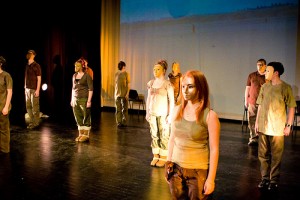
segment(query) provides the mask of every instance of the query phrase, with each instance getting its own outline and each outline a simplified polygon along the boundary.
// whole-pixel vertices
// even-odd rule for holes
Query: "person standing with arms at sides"
[[[215,181],[219,157],[220,125],[219,119],[216,113],[210,108],[209,89],[207,81],[203,73],[197,70],[189,70],[183,76],[181,89],[182,95],[180,104],[175,107],[173,112],[171,126],[171,134],[168,149],[169,149],[167,161],[165,168],[165,177],[169,185],[170,191],[173,199],[198,199],[203,200],[208,199],[211,195],[215,188]]]
[[[79,58],[83,61],[83,67],[85,72],[90,75],[93,80],[93,70],[88,66],[88,62],[87,59],[86,59],[83,57]]]
[[[10,74],[3,70],[6,63],[6,61],[4,57],[0,56],[0,111],[1,109],[0,118],[0,152],[3,153],[9,153],[10,151],[10,130],[9,113],[11,109],[12,90],[13,86],[13,81],[10,75]]]
[[[257,115],[257,110],[258,106],[256,103],[257,98],[261,87],[265,82],[265,75],[264,75],[266,67],[266,63],[265,59],[259,59],[257,62],[257,69],[256,71],[249,74],[247,81],[244,100],[245,100],[245,107],[247,108],[248,120],[248,126],[250,131],[250,135],[248,145],[250,146],[257,145],[258,141],[258,137],[255,132],[255,123]]]
[[[115,77],[115,100],[116,114],[115,112],[117,126],[119,127],[123,127],[127,126],[128,114],[128,103],[130,87],[130,76],[128,72],[126,70],[126,64],[123,60],[118,63],[118,72],[116,72]]]
[[[25,71],[25,89],[26,109],[29,116],[29,124],[26,128],[31,129],[39,126],[40,120],[40,106],[39,102],[41,83],[41,68],[39,64],[34,60],[37,53],[33,50],[29,50],[27,53],[26,57],[28,61]]]
[[[173,72],[169,73],[168,78],[169,80],[172,84],[174,88],[174,93],[175,105],[178,102],[180,93],[180,87],[181,83],[182,75],[180,72],[180,64],[178,62],[174,62],[172,65],[172,71]]]
[[[150,165],[154,167],[162,167],[165,165],[168,151],[168,144],[170,132],[170,116],[172,112],[174,105],[174,90],[172,85],[170,81],[165,79],[165,74],[167,70],[167,62],[164,60],[160,60],[153,68],[154,79],[150,80],[147,84],[148,92],[146,106],[146,119],[149,123],[150,127],[150,131],[152,139],[151,146],[152,148],[153,158]]]
[[[267,189],[270,191],[277,191],[280,175],[280,169],[282,157],[284,149],[284,136],[289,136],[293,122],[296,104],[296,102],[290,85],[280,79],[280,77],[284,72],[284,68],[281,62],[271,62],[267,64],[266,73],[266,78],[268,82],[262,86],[257,100],[258,108],[258,115],[256,120],[255,129],[259,135],[258,154],[258,158],[260,162],[260,168],[262,179],[258,186],[261,189]]]
[[[79,133],[78,137],[76,137],[75,141],[80,142],[84,142],[89,141],[89,136],[91,128],[91,102],[93,94],[93,81],[91,77],[83,70],[83,60],[79,59],[79,60],[75,62],[75,73],[72,78],[72,85],[71,104],[73,111],[74,116],[76,121]]]

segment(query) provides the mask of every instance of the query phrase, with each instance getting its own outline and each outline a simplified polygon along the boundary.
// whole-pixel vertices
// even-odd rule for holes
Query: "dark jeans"
[[[262,134],[261,133],[259,137],[258,156],[261,165],[260,168],[262,179],[268,180],[272,183],[278,183],[279,181],[280,173],[280,169],[283,151],[284,149],[284,136],[271,136]]]
[[[183,168],[176,164],[174,164],[174,173],[172,177],[170,177],[169,182],[170,182],[169,186],[172,197],[173,200],[188,200],[186,199],[195,200],[207,200],[213,195],[204,195],[203,192],[204,184],[206,180],[208,172],[208,170],[200,169],[189,169]]]

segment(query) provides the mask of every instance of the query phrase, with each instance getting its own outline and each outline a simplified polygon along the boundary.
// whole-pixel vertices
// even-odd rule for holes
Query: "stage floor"
[[[56,121],[50,117],[42,122],[41,126],[35,130],[26,130],[24,123],[15,123],[11,119],[11,152],[0,156],[0,199],[5,200],[44,199],[63,200],[96,200],[100,199],[119,200],[169,200],[170,196],[168,185],[164,179],[164,169],[149,166],[152,156],[150,144],[151,141],[148,124],[143,115],[130,114],[128,127],[118,129],[115,122],[114,112],[103,111],[92,117],[93,124],[89,143],[78,143],[74,141],[78,132],[72,115]],[[251,147],[247,145],[249,133],[242,129],[241,122],[221,120],[220,157],[216,181],[216,188],[214,194],[214,200],[242,200],[271,199],[286,200],[299,199],[298,191],[300,187],[300,131],[296,134],[285,138],[285,149],[282,162],[280,187],[278,193],[274,194],[259,191],[257,185],[260,181],[259,162],[257,156],[257,147]]]

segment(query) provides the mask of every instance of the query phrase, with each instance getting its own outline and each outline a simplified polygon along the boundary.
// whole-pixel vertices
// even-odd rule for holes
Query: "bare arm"
[[[88,97],[87,106],[89,109],[91,106],[91,102],[93,94],[93,91],[89,91],[88,93]]]
[[[220,123],[217,114],[212,110],[211,109],[209,113],[207,116],[207,121],[209,136],[209,152],[210,152],[208,176],[205,183],[204,188],[205,193],[206,195],[210,194],[214,191],[215,185],[215,181],[218,164],[219,156],[219,150],[220,130]]]
[[[173,111],[175,105],[174,94],[174,89],[172,85],[170,88],[169,86],[168,92],[169,108],[169,110],[167,122],[170,123],[171,123],[171,119]]]
[[[248,108],[248,100],[247,100],[249,95],[250,87],[251,86],[246,86],[245,90],[244,99],[244,103],[246,108]]]
[[[147,97],[146,104],[146,119],[149,123],[149,113],[150,99],[150,89],[148,89]]]
[[[287,124],[289,124],[289,126],[286,126],[284,130],[284,134],[285,136],[289,136],[289,135],[291,131],[291,126],[293,123],[295,111],[295,107],[290,107],[292,108],[288,108],[288,113]]]
[[[258,120],[260,115],[261,105],[259,105],[257,111],[257,115],[255,125],[255,130],[257,136],[258,133]]]
[[[41,76],[37,76],[37,88],[35,92],[35,96],[38,97],[40,92],[41,84]]]
[[[4,115],[7,115],[8,113],[9,106],[11,102],[12,96],[12,89],[7,89],[7,93],[6,102],[4,107],[2,111],[3,116]]]

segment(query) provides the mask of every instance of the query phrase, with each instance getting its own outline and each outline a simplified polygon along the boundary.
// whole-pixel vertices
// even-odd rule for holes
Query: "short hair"
[[[284,69],[283,64],[279,62],[274,61],[267,64],[269,65],[266,66],[272,66],[274,68],[274,72],[276,72],[277,71],[280,77],[284,72]]]
[[[266,60],[262,58],[261,58],[256,62],[262,62],[265,66],[266,64]]]
[[[122,70],[123,67],[127,65],[126,64],[124,61],[120,61],[118,64],[118,69],[121,70]]]
[[[27,54],[28,53],[29,54],[33,54],[35,57],[36,53],[34,50],[28,50]]]
[[[3,65],[7,64],[6,63],[6,61],[4,57],[2,56],[0,56],[0,63]]]

